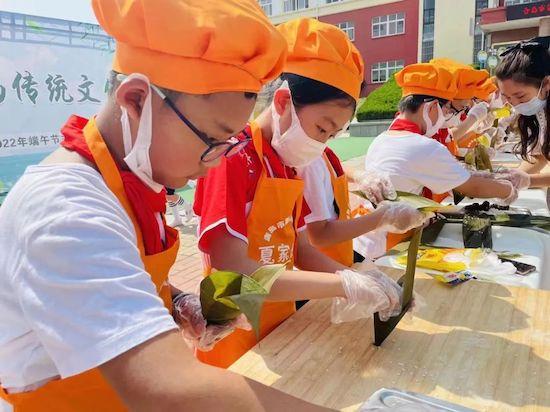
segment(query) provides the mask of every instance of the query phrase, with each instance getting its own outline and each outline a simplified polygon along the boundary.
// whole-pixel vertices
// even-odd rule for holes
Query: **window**
[[[375,63],[372,67],[371,76],[371,83],[381,83],[385,82],[389,79],[391,75],[400,70],[404,67],[404,60],[395,60],[391,61]]]
[[[355,29],[354,22],[347,21],[349,22],[345,22],[337,24],[337,28],[338,27],[346,33],[351,41],[355,41]]]
[[[505,3],[506,7],[507,6],[522,4],[532,3],[538,1],[540,0],[538,0],[506,0]]]
[[[435,0],[424,0],[422,40],[421,62],[428,62],[433,58],[434,50],[434,33],[435,11]]]
[[[290,12],[308,8],[309,6],[309,0],[285,0],[283,1],[284,5],[284,12]]]
[[[272,14],[272,0],[259,0],[259,3],[262,8],[267,16],[271,16]]]
[[[372,18],[372,38],[375,38],[403,34],[405,31],[405,13],[401,12],[403,13],[398,13],[384,16],[376,17]]]
[[[476,0],[475,4],[476,10],[475,18],[474,37],[474,41],[473,60],[474,64],[480,64],[480,63],[477,57],[478,52],[484,47],[484,35],[480,27],[481,15],[481,10],[488,8],[488,0]]]

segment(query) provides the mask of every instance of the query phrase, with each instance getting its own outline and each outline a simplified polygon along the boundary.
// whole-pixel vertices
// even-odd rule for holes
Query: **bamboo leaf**
[[[452,208],[452,206],[445,206],[432,200],[426,198],[422,196],[417,195],[405,192],[397,191],[397,197],[395,201],[405,202],[412,206],[418,210],[425,212],[430,212],[443,210],[447,208]],[[361,191],[356,191],[350,192],[366,200],[368,200],[367,196]]]
[[[397,197],[395,201],[398,201],[407,203],[418,210],[425,212],[429,212],[438,211],[448,207],[425,197],[405,192],[397,191]]]
[[[261,311],[266,298],[274,282],[286,270],[284,265],[268,265],[260,268],[249,277],[232,272],[214,272],[202,281],[200,287],[200,298],[203,315],[209,324],[216,324],[223,323],[236,319],[241,313],[246,316],[257,336],[259,336]]]
[[[272,286],[275,281],[286,269],[286,265],[267,265],[260,268],[251,275],[251,277],[264,287],[264,288],[268,293]]]

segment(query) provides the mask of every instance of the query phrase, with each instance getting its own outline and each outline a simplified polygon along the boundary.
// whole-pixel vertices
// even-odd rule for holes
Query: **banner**
[[[105,99],[107,73],[110,69],[113,56],[114,41],[96,25],[10,13],[0,12],[0,157],[21,154],[26,154],[55,150],[61,139],[60,128],[71,114],[88,117],[97,113]]]

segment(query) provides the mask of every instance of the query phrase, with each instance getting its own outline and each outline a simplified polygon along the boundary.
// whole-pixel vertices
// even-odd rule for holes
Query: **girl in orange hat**
[[[286,63],[283,75],[277,85],[271,105],[236,138],[251,141],[240,155],[222,161],[221,165],[198,182],[195,204],[195,213],[200,216],[199,247],[205,255],[207,266],[249,274],[264,264],[283,263],[290,270],[294,267],[318,273],[288,271],[294,278],[277,283],[262,311],[260,338],[264,337],[295,311],[295,300],[338,296],[338,287],[327,287],[334,279],[334,272],[338,272],[346,297],[357,300],[369,314],[368,304],[380,305],[379,300],[371,291],[378,289],[389,295],[395,291],[395,283],[373,267],[361,275],[348,269],[351,262],[332,259],[310,244],[305,219],[310,212],[309,204],[304,201],[304,182],[298,178],[296,170],[324,156],[327,140],[340,132],[353,116],[362,81],[362,62],[343,32],[333,26],[310,19],[301,19],[281,25],[278,29],[288,41],[290,57]],[[198,351],[197,356],[204,362],[223,367],[227,367],[258,342],[252,331],[236,330],[208,352]],[[334,321],[354,320],[359,315],[349,306],[348,310],[337,312]],[[387,312],[399,307],[398,303],[381,303]],[[337,81],[323,81],[327,76]],[[379,285],[374,287],[373,278]]]

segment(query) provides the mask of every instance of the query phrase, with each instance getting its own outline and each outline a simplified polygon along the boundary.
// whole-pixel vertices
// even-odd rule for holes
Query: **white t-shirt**
[[[3,387],[16,389],[29,388],[55,377],[69,377],[96,367],[164,332],[178,328],[156,292],[155,287],[145,270],[136,245],[136,235],[131,221],[116,198],[107,187],[98,172],[89,166],[78,164],[40,165],[29,167],[8,195],[0,210],[0,382]]]
[[[405,132],[385,132],[378,136],[370,146],[365,161],[365,168],[388,173],[391,180],[396,190],[417,194],[421,194],[423,188],[427,187],[435,194],[443,194],[466,182],[470,177],[470,173],[453,157],[445,146],[433,139],[415,133]]]
[[[424,187],[429,188],[435,194],[445,193],[466,182],[470,177],[470,173],[453,157],[445,146],[433,139],[418,134],[407,132],[385,132],[378,136],[370,146],[365,161],[365,169],[387,172],[396,190],[417,194],[421,194]],[[354,249],[363,256],[374,259],[385,254],[387,232],[376,231],[369,234],[361,236],[354,240]]]
[[[311,213],[305,217],[306,224],[314,223],[319,221],[334,220],[338,219],[334,206],[334,194],[332,186],[330,172],[326,164],[324,157],[319,157],[308,165],[297,169],[298,176],[304,181],[304,197],[311,211]]]

